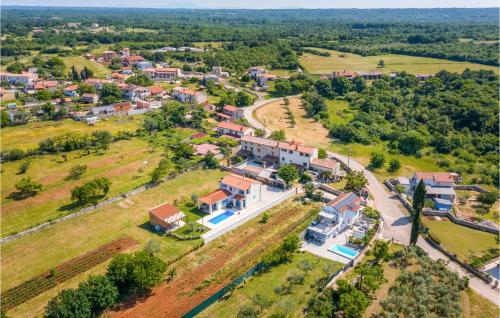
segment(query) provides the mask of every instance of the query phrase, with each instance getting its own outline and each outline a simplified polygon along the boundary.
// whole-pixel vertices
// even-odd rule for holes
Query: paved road
[[[386,239],[393,239],[398,242],[405,244],[409,244],[411,225],[411,219],[402,212],[403,208],[398,200],[394,195],[387,191],[384,185],[376,179],[372,172],[366,169],[363,165],[356,161],[340,154],[330,152],[328,156],[336,158],[353,169],[359,171],[363,171],[369,182],[368,188],[374,200],[374,205],[377,210],[381,211],[384,222],[382,233],[382,237]],[[448,268],[456,272],[461,276],[465,275],[470,276],[460,265],[452,261],[445,255],[438,250],[429,245],[421,236],[416,244],[424,249],[432,259],[443,259],[448,261]],[[469,286],[478,293],[495,303],[497,306],[500,305],[500,294],[498,289],[493,289],[492,287],[476,277],[470,277]],[[253,105],[245,108],[244,116],[253,127],[263,129],[268,133],[271,132],[253,116],[253,112],[260,107],[261,107],[280,98],[266,100],[259,100]]]

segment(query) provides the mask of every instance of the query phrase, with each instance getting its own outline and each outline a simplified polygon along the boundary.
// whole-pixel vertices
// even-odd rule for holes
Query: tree
[[[9,72],[19,74],[25,69],[25,65],[18,61],[15,61],[15,62],[9,65],[8,65],[6,70]]]
[[[128,84],[133,84],[144,87],[153,85],[154,83],[147,74],[143,73],[139,73],[141,74],[138,74],[128,78],[125,82]]]
[[[375,241],[374,245],[371,251],[371,255],[373,255],[377,264],[382,260],[383,261],[387,260],[389,253],[389,243],[384,241],[378,240],[376,241]]]
[[[15,184],[15,188],[16,188],[18,192],[13,195],[17,199],[24,199],[28,197],[35,196],[42,188],[42,184],[32,181],[31,177],[27,177],[20,180],[20,181]]]
[[[410,242],[411,245],[416,245],[420,231],[420,221],[421,223],[420,216],[421,212],[425,204],[426,190],[424,181],[421,179],[418,184],[414,192],[413,199],[413,220],[411,229]]]
[[[78,180],[87,170],[87,166],[78,164],[78,165],[71,167],[69,175],[65,178],[68,180]]]
[[[86,317],[92,317],[92,307],[91,303],[85,294],[81,290],[77,289],[65,289],[56,296],[49,301],[44,314],[44,318],[63,318]]]
[[[347,94],[351,89],[351,84],[350,80],[344,77],[336,77],[332,79],[332,88],[336,94],[340,95],[338,96],[343,96]]]
[[[303,272],[304,270],[304,275],[306,275],[306,277],[308,273],[314,269],[314,267],[312,263],[305,259],[300,262],[299,262],[298,266]]]
[[[204,156],[202,160],[204,167],[208,169],[215,169],[219,167],[219,162],[218,160],[213,153],[209,152]]]
[[[146,251],[139,251],[131,254],[120,254],[113,258],[108,268],[107,275],[110,280],[117,286],[121,294],[133,293],[151,288],[159,284],[163,279],[163,274],[165,271],[167,266],[162,260]]]
[[[275,131],[274,131],[270,134],[269,139],[275,140],[278,141],[282,141],[282,142],[286,141],[286,135],[284,130],[277,130]]]
[[[385,66],[385,64],[384,60],[380,60],[378,63],[377,67],[382,68],[386,67]]]
[[[258,312],[262,313],[263,310],[270,307],[272,305],[272,301],[262,294],[260,293],[256,293],[252,298],[252,303],[259,308]]]
[[[263,129],[257,128],[255,131],[255,136],[258,137],[265,137],[265,130]]]
[[[115,286],[107,276],[101,275],[95,276],[91,275],[86,282],[80,283],[78,291],[84,294],[90,303],[92,313],[97,316],[105,310],[113,305],[117,302],[119,294],[117,287]]]
[[[388,170],[390,172],[395,172],[399,170],[401,166],[400,160],[398,158],[394,158],[390,160]]]
[[[248,304],[244,304],[240,309],[236,317],[239,318],[256,318],[259,316],[259,312],[256,307]]]
[[[80,76],[82,80],[87,80],[85,79],[92,78],[94,76],[94,72],[85,66],[80,73]]]
[[[352,81],[353,86],[356,92],[360,93],[364,91],[367,88],[366,83],[362,76],[356,76]]]
[[[170,159],[168,158],[163,158],[159,163],[157,167],[152,171],[151,176],[151,182],[157,184],[161,182],[168,174],[172,169],[173,165]]]
[[[480,193],[477,198],[477,200],[480,204],[485,206],[489,208],[491,208],[492,205],[496,203],[498,196],[498,194],[494,192],[483,192],[485,193]]]
[[[327,153],[325,149],[321,148],[319,149],[318,150],[318,158],[321,159],[327,159]]]
[[[335,292],[338,296],[338,302],[337,309],[342,312],[344,317],[353,318],[360,317],[372,301],[361,291],[357,289],[344,279],[342,279],[337,282],[338,288]]]
[[[150,254],[153,255],[157,254],[160,250],[161,248],[159,242],[154,240],[149,240],[146,245],[144,249],[146,251]]]
[[[304,185],[304,189],[305,195],[307,198],[312,199],[314,195],[315,187],[313,183],[308,183]]]
[[[96,93],[96,89],[94,85],[86,84],[87,83],[82,83],[79,85],[78,92],[81,95],[85,93],[90,93],[94,94]]]
[[[103,85],[101,92],[101,100],[102,100],[104,104],[111,104],[117,102],[119,102],[122,98],[122,92],[120,88],[114,83],[108,83]]]
[[[43,89],[45,90],[41,90],[37,91],[36,96],[37,99],[41,101],[46,101],[51,99],[52,95],[50,91]]]
[[[71,68],[71,77],[73,81],[80,81],[80,75],[76,69],[74,65]]]
[[[93,141],[94,143],[98,149],[107,150],[109,146],[109,144],[113,141],[113,137],[111,133],[111,132],[103,130],[99,130],[97,131],[93,131],[92,134]]]
[[[385,162],[385,156],[381,153],[375,153],[375,152],[371,154],[371,157],[369,167],[373,169],[382,168]]]
[[[376,264],[372,264],[364,263],[365,264],[359,265],[355,268],[355,272],[358,276],[356,281],[357,283],[357,288],[362,291],[369,295],[378,289],[384,280],[383,269],[380,265]]]
[[[399,140],[398,146],[401,151],[405,154],[415,154],[419,150],[426,145],[427,141],[422,135],[423,134],[413,130],[402,134]]]
[[[103,177],[99,177],[92,180],[80,186],[75,187],[71,192],[71,199],[80,203],[80,204],[84,204],[91,203],[96,204],[100,197],[105,197],[109,191],[111,183],[107,178]]]
[[[29,159],[27,159],[23,161],[19,167],[18,172],[18,174],[22,174],[26,173],[26,172],[30,166],[31,162],[31,160]]]
[[[348,190],[354,191],[355,193],[360,194],[360,191],[368,184],[368,180],[367,179],[362,171],[352,171],[347,173],[346,177],[346,182],[345,189]]]
[[[292,182],[298,179],[299,177],[299,173],[297,168],[292,164],[283,164],[285,165],[281,165],[278,171],[277,175],[285,182],[287,186],[290,186]]]
[[[253,103],[253,99],[251,95],[243,91],[238,91],[236,97],[236,106],[242,107],[243,106],[248,106],[252,104]]]

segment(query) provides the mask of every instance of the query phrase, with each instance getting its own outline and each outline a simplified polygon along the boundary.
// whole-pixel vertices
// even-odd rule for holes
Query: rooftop
[[[244,126],[229,122],[221,122],[216,126],[219,128],[226,129],[234,131],[237,131],[244,132],[250,129],[249,127]]]
[[[205,196],[199,198],[199,201],[206,204],[210,205],[220,201],[232,195],[229,191],[221,189],[219,189],[210,193]]]
[[[347,210],[351,211],[356,212],[361,208],[360,201],[361,203],[361,198],[352,192],[347,192],[349,193],[343,193],[333,200],[327,203],[326,205],[331,207],[335,209],[337,211],[342,214],[346,212]]]
[[[259,183],[258,181],[242,176],[234,174],[231,174],[226,176],[221,180],[221,184],[222,183],[240,190],[244,191],[249,190],[254,183]]]
[[[164,203],[164,204],[158,206],[150,210],[150,214],[162,220],[166,221],[170,218],[175,217],[173,218],[183,217],[184,213],[172,205],[168,203]],[[182,216],[179,215],[182,214]]]

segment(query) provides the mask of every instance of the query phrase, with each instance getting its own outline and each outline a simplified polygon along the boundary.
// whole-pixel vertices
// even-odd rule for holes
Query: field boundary
[[[143,192],[149,189],[156,187],[161,184],[147,183],[127,192],[118,195],[101,202],[100,202],[95,205],[83,208],[77,211],[56,219],[48,222],[46,222],[31,228],[29,228],[18,233],[7,236],[0,239],[0,245],[18,238],[34,233],[58,223],[64,221],[83,215],[87,214],[99,208],[110,205],[110,204],[120,200]],[[197,170],[201,168],[201,163],[193,166],[178,174],[177,173],[173,173],[163,179],[164,182],[169,181],[184,173]]]
[[[101,263],[111,258],[121,252],[137,244],[132,238],[125,236],[97,248],[82,255],[78,256],[63,263],[50,270],[24,282],[8,290],[1,295],[1,307],[6,310],[10,309],[23,303],[73,277],[88,270]]]

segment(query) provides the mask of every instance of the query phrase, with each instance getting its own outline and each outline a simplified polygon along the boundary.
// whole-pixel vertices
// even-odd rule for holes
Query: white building
[[[182,87],[174,87],[172,97],[181,102],[200,104],[205,102],[207,100],[207,96],[204,92],[195,91]]]
[[[9,83],[10,84],[19,85],[17,84],[27,85],[31,84],[38,79],[38,74],[35,72],[23,72],[20,74],[13,73],[7,72],[1,72],[0,75],[0,81],[4,81]]]
[[[253,128],[248,127],[240,125],[230,122],[221,122],[217,125],[216,130],[217,132],[222,135],[227,135],[239,138],[246,136],[252,136],[255,132]]]
[[[249,76],[253,79],[256,79],[258,75],[265,74],[266,74],[266,70],[264,67],[260,66],[255,66],[257,67],[251,67],[248,71]]]
[[[179,68],[147,68],[143,70],[152,80],[161,81],[170,81],[174,80],[178,77],[181,76],[181,69]]]

